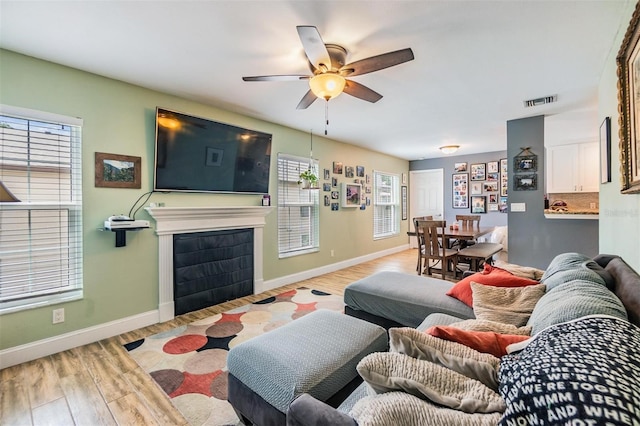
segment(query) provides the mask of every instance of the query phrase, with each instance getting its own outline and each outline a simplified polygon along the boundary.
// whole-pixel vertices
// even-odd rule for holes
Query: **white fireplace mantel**
[[[263,286],[263,231],[266,215],[272,211],[273,207],[255,206],[218,206],[216,207],[148,207],[144,209],[156,220],[156,233],[159,237],[159,319],[161,323],[175,318],[173,287],[173,234],[179,234],[220,230],[254,228],[254,290]]]

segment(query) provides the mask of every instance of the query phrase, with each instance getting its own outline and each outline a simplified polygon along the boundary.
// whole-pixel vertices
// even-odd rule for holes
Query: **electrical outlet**
[[[333,257],[334,257],[334,252],[333,248],[330,252],[330,256]]]
[[[591,202],[590,205],[590,209],[596,209],[596,204],[595,202]]]
[[[54,324],[63,323],[65,320],[65,312],[64,308],[61,308],[53,310],[53,314],[52,323]]]

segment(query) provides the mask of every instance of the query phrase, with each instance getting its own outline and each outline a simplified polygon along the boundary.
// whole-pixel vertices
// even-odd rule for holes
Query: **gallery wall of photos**
[[[454,164],[454,172],[452,176],[453,208],[458,209],[470,209],[471,214],[481,214],[489,212],[507,212],[508,182],[508,160],[504,158],[499,160],[482,163],[470,163],[462,162]]]
[[[372,182],[370,174],[365,174],[365,166],[344,166],[342,162],[335,162],[334,160],[332,169],[323,169],[323,176],[322,191],[324,194],[324,206],[330,207],[332,211],[338,211],[340,208],[353,207],[364,210],[371,205]]]

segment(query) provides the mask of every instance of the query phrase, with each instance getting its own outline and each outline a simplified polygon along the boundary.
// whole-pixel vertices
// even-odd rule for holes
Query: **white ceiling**
[[[325,101],[316,100],[307,110],[296,110],[296,105],[308,89],[307,82],[243,82],[241,76],[276,74],[309,74],[307,64],[295,25],[316,25],[325,43],[337,43],[349,50],[348,62],[407,47],[412,47],[416,60],[352,79],[384,95],[375,105],[344,94],[329,103],[328,137],[410,160],[439,157],[439,145],[461,144],[460,155],[506,149],[506,121],[519,118],[573,112],[567,128],[598,135],[597,88],[601,71],[618,32],[627,29],[625,11],[634,0],[424,1],[226,0],[192,1],[10,1],[0,0],[0,47],[197,101],[242,114],[318,134],[324,132]],[[522,100],[558,94],[558,103],[525,109]]]

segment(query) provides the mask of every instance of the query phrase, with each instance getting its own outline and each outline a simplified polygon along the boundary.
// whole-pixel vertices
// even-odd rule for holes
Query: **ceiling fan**
[[[313,75],[272,75],[243,77],[243,81],[290,81],[309,80],[310,88],[297,105],[297,109],[306,109],[318,98],[329,100],[344,92],[357,98],[374,103],[381,99],[382,95],[365,86],[346,78],[373,72],[403,63],[415,59],[412,50],[408,48],[390,52],[345,64],[347,51],[344,47],[334,44],[325,44],[315,26],[297,26],[297,31],[309,62],[309,66]]]

